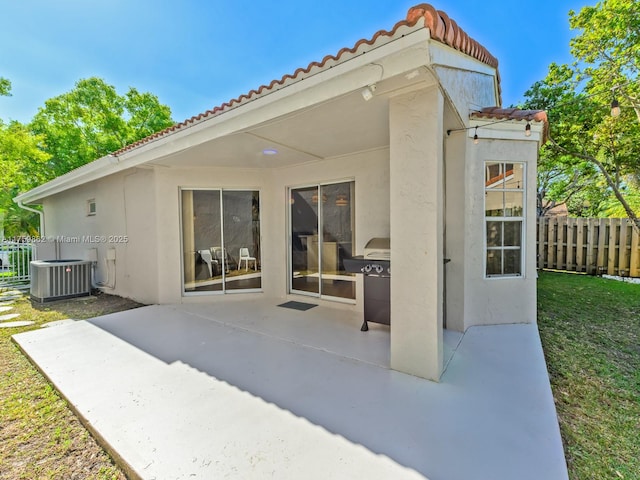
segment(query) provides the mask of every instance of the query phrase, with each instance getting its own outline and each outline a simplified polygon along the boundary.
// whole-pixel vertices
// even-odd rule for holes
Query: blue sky
[[[102,77],[123,95],[130,86],[156,94],[161,102],[170,106],[175,120],[180,121],[218,105],[315,61],[353,45],[361,38],[369,38],[380,29],[390,30],[418,0],[326,0],[320,1],[166,0],[0,0],[0,75],[12,80],[12,97],[0,97],[0,119],[28,122],[47,99],[70,90],[79,79],[94,76]],[[464,30],[499,59],[504,106],[517,104],[531,85],[544,77],[551,62],[570,63],[569,40],[577,34],[569,29],[568,11],[596,4],[595,0],[540,0],[528,2],[519,0],[434,0],[428,3],[448,14]]]

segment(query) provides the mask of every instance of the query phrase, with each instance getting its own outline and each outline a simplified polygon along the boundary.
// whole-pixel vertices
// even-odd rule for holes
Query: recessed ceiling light
[[[275,155],[279,152],[277,150],[272,148],[267,148],[269,149],[265,149],[261,152],[265,155]]]

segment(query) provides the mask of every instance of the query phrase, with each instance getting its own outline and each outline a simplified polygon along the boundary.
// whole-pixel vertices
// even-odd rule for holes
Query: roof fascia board
[[[29,191],[21,194],[13,198],[14,202],[34,203],[43,198],[88,182],[96,178],[109,175],[128,168],[120,164],[117,157],[111,155],[107,155],[90,163],[69,172]]]
[[[478,60],[455,49],[432,39],[430,43],[431,63],[434,67],[442,67],[470,71],[478,73],[483,73],[495,77],[497,73],[497,69],[486,64]]]
[[[384,39],[381,45],[368,45],[361,48],[365,53],[357,52],[349,59],[292,82],[273,91],[198,123],[159,138],[118,156],[108,155],[20,195],[15,200],[26,203],[34,203],[46,197],[129,168],[133,168],[157,159],[174,154],[207,141],[245,130],[279,117],[338,97],[354,90],[419,67],[428,63],[429,34],[428,29],[417,26],[399,28],[394,37]]]
[[[406,26],[400,27],[393,37],[382,37],[379,45],[365,45],[342,62],[309,73],[305,78],[297,79],[259,97],[248,101],[205,120],[156,139],[118,156],[108,155],[16,197],[16,202],[33,203],[46,197],[129,168],[133,168],[163,157],[174,154],[207,141],[249,129],[298,110],[316,105],[348,93],[354,90],[421,67],[440,61],[451,67],[458,66],[495,75],[495,69],[430,38],[429,31],[421,21],[412,27]]]

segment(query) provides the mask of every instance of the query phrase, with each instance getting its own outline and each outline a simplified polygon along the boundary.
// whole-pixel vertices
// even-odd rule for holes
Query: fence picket
[[[609,224],[607,244],[607,275],[615,275],[618,269],[616,260],[617,258],[617,237],[616,233],[619,223],[616,219],[607,219]]]
[[[538,267],[541,269],[545,267],[545,243],[547,238],[546,231],[546,226],[548,222],[548,218],[542,217],[538,217],[538,254],[537,252],[538,260],[537,258]]]
[[[24,242],[3,241],[0,241],[0,288],[9,288],[30,283],[30,261],[32,260],[34,251],[32,243]]]
[[[630,219],[584,218],[544,217],[538,219],[537,241],[538,267],[569,271],[626,276],[640,278],[640,236]]]
[[[566,247],[566,270],[571,271],[575,271],[575,255],[574,251],[575,245],[574,234],[574,230],[576,223],[576,218],[567,218],[567,224]]]
[[[557,229],[556,260],[556,264],[558,269],[566,270],[565,250],[566,246],[566,217],[557,217]]]
[[[639,234],[636,228],[632,228],[631,248],[630,255],[630,264],[629,275],[632,277],[640,277],[640,270],[639,263],[640,251],[639,253],[640,241]]]
[[[555,244],[557,236],[557,230],[556,226],[557,222],[555,218],[550,218],[548,225],[547,250],[547,268],[556,268],[556,262],[555,253],[556,251]]]
[[[625,276],[629,275],[629,254],[628,250],[629,246],[628,227],[629,229],[628,219],[620,219],[620,228],[618,254],[619,261],[618,266],[618,275]]]
[[[583,218],[578,218],[576,224],[577,222],[576,241],[576,267],[575,271],[580,272],[587,270],[586,265],[586,258],[585,254],[586,250],[585,245],[586,244],[585,237],[585,222]]]

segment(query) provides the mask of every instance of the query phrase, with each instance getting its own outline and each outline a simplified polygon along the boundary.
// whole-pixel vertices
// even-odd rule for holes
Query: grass
[[[640,479],[640,285],[618,282],[591,276],[541,272],[538,282],[538,322],[552,385],[571,480],[604,479]]]
[[[2,313],[20,313],[18,320],[30,320],[36,323],[30,327],[0,328],[0,480],[67,479],[94,479],[125,480],[125,476],[113,463],[108,455],[96,443],[55,390],[22,354],[10,338],[13,334],[41,327],[42,323],[69,318],[87,318],[136,306],[133,302],[108,295],[96,297],[77,299],[40,306],[32,306],[30,301],[24,298],[15,302],[11,311]]]
[[[552,385],[571,480],[621,479],[640,480],[640,286],[581,275],[541,272],[538,282],[538,322]],[[27,299],[17,301],[12,312],[21,313],[21,318],[36,321],[32,327],[0,329],[0,480],[43,479],[125,479],[124,475],[91,437],[51,386],[9,340],[12,334],[40,327],[45,322],[68,318],[83,319],[135,307],[131,301],[101,294],[97,299],[78,299],[33,307]]]

